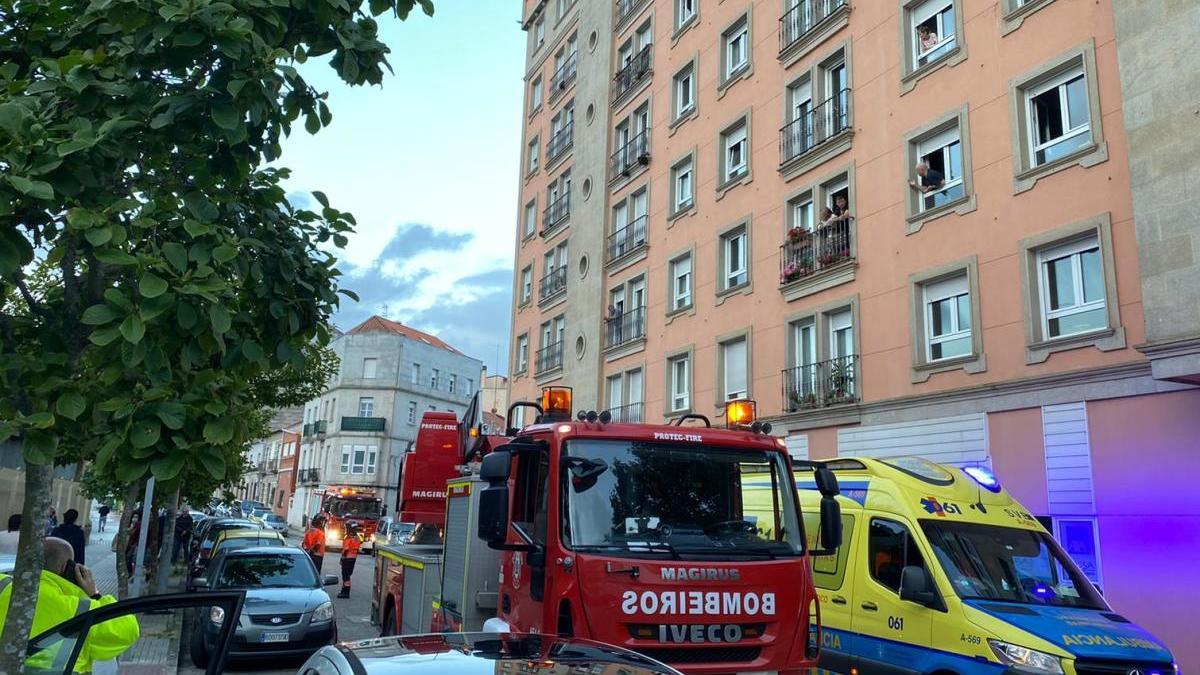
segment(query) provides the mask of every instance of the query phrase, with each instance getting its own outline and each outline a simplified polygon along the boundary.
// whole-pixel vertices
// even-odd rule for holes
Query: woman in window
[[[917,27],[920,47],[920,53],[926,53],[938,45],[940,40],[937,34],[929,24],[923,24]]]

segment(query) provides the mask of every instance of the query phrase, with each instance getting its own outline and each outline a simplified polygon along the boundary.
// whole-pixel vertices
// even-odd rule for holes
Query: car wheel
[[[391,636],[396,634],[395,625],[395,613],[393,605],[389,605],[386,610],[381,627],[381,637]]]
[[[203,629],[202,625],[196,625],[193,629],[192,637],[190,647],[190,656],[194,666],[203,669],[207,668],[209,657],[203,638]]]

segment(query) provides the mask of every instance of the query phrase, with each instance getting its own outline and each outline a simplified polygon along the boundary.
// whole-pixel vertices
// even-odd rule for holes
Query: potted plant
[[[806,240],[810,237],[810,233],[805,229],[801,227],[791,227],[788,232],[788,241],[794,244],[796,244]]]

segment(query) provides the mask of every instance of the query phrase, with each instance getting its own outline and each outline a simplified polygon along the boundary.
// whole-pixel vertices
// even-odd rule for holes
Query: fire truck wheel
[[[386,609],[381,626],[381,637],[391,636],[396,634],[395,625],[395,616],[394,607],[390,605]]]

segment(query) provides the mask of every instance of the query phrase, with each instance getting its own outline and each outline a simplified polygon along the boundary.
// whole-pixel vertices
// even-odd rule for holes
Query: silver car
[[[290,530],[289,525],[283,517],[273,512],[269,512],[263,515],[262,520],[265,527],[278,532],[285,537],[289,536]]]
[[[223,551],[209,565],[206,576],[195,579],[195,586],[207,590],[244,590],[246,595],[229,652],[230,659],[308,655],[336,641],[337,631],[333,605],[323,586],[336,585],[339,579],[333,575],[319,576],[309,556],[298,548],[283,546],[264,546]],[[224,616],[222,608],[215,607],[200,612],[193,627],[190,645],[192,662],[199,668],[205,667],[216,646]]]

